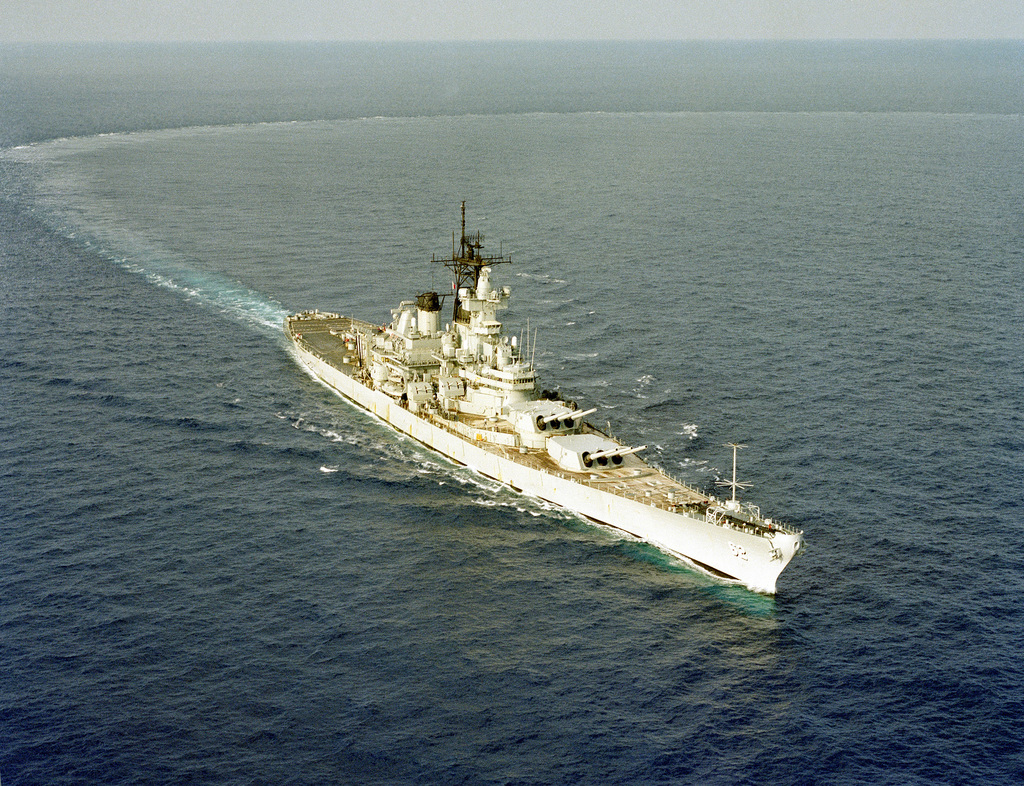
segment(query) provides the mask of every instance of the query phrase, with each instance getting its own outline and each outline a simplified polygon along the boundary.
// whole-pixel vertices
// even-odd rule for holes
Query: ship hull
[[[697,565],[718,576],[737,581],[757,592],[775,594],[778,576],[802,546],[801,535],[780,530],[770,537],[751,531],[709,523],[702,516],[668,510],[639,500],[625,498],[577,480],[564,473],[553,473],[526,466],[497,452],[479,447],[467,440],[418,416],[384,393],[374,390],[305,349],[300,343],[293,343],[298,358],[311,374],[332,390],[412,438],[443,455],[517,491],[547,501],[649,543],[663,551]]]

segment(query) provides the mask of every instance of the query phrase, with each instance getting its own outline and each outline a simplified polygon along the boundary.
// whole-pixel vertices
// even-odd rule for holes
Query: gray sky
[[[80,41],[401,40],[729,39],[854,38],[1024,38],[1024,0],[163,0],[0,0],[0,42]]]

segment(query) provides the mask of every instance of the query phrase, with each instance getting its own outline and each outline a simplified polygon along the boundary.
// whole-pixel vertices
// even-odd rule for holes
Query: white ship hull
[[[513,451],[504,451],[506,455],[484,448],[411,412],[392,397],[372,389],[308,351],[299,342],[294,344],[299,358],[312,374],[334,391],[421,443],[445,456],[517,491],[550,502],[649,543],[669,554],[682,558],[729,579],[733,579],[758,592],[775,594],[778,576],[803,546],[803,535],[787,528],[741,527],[734,524],[713,523],[702,515],[672,509],[611,493],[567,474],[539,470],[513,460]]]

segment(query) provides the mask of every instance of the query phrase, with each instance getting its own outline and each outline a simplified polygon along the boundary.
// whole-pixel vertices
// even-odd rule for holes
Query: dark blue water
[[[1024,47],[998,44],[296,46],[7,49],[0,53],[0,538],[0,774],[5,784],[112,783],[1018,783],[1024,775],[1024,559],[1020,551],[1024,465]],[[588,404],[665,469],[707,489],[730,464],[724,441],[739,441],[748,498],[807,531],[809,549],[783,573],[775,599],[719,584],[656,552],[459,470],[336,400],[294,365],[279,325],[289,310],[324,307],[383,321],[399,299],[448,282],[428,258],[445,253],[464,198],[473,225],[515,260],[496,275],[514,288],[509,325],[537,327],[541,380]]]

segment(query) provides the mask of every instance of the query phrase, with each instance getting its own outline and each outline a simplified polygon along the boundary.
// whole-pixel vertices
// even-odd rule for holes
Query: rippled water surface
[[[1021,746],[1024,562],[1020,555],[1024,377],[1024,120],[1011,95],[997,111],[967,113],[938,76],[926,83],[937,97],[919,111],[866,110],[846,93],[831,104],[804,86],[804,112],[707,102],[622,106],[631,71],[557,108],[558,75],[534,74],[540,93],[518,86],[488,112],[459,112],[467,85],[448,93],[450,112],[406,112],[421,65],[425,85],[444,83],[418,53],[390,77],[394,111],[365,113],[338,71],[325,95],[352,99],[342,107],[271,81],[229,101],[217,86],[247,53],[221,54],[213,84],[198,85],[188,120],[147,83],[117,88],[133,99],[102,123],[103,79],[81,88],[91,126],[68,134],[67,106],[39,87],[40,113],[0,106],[8,146],[0,152],[0,281],[2,300],[0,527],[0,774],[6,783],[1017,783],[1024,774]],[[279,324],[290,311],[318,307],[385,322],[399,299],[449,283],[430,255],[447,255],[461,199],[491,250],[513,255],[494,277],[514,289],[509,328],[536,330],[541,382],[579,400],[666,470],[706,489],[730,467],[725,441],[739,441],[748,500],[806,530],[808,549],[784,572],[774,599],[718,583],[657,552],[460,470],[334,398],[295,365]],[[13,96],[33,96],[25,62],[47,63],[45,52],[3,61]],[[806,56],[775,65],[810,80]],[[884,75],[886,59],[865,45],[857,54]],[[969,77],[986,60],[957,49]],[[498,57],[488,78],[507,91]]]

